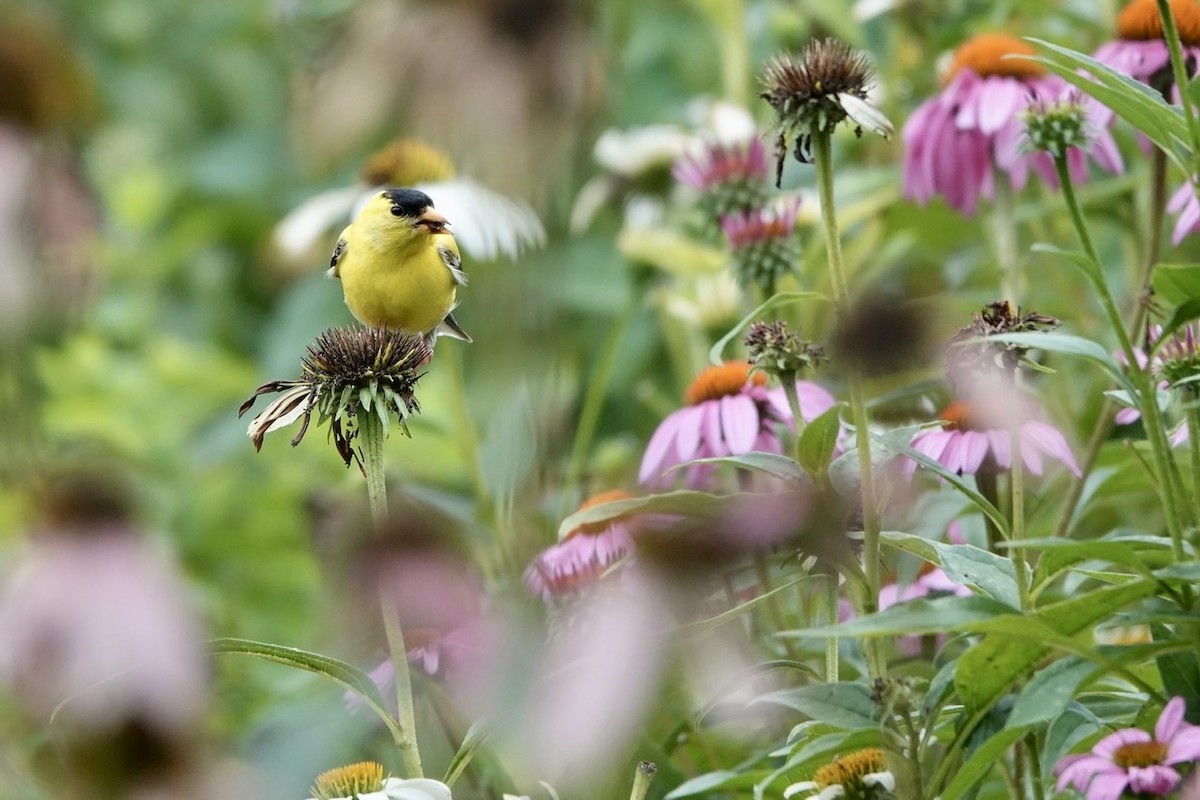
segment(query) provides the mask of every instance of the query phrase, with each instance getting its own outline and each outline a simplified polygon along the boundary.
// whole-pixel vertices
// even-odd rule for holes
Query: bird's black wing
[[[438,251],[443,261],[451,273],[451,274],[456,285],[465,286],[468,282],[467,275],[463,269],[460,256],[452,250],[446,247],[439,247]]]
[[[348,247],[348,243],[346,238],[342,235],[337,242],[332,256],[330,262],[330,266],[325,275],[330,278],[337,278],[341,276],[338,268],[340,260],[345,256]]]

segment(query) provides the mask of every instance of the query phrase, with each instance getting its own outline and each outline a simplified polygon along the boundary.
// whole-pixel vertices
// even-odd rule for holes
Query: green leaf
[[[747,780],[747,776],[743,773],[726,770],[722,770],[701,775],[686,781],[674,789],[665,796],[664,800],[674,800],[678,798],[692,797],[709,793],[719,789],[745,788],[753,785],[754,781],[752,777]]]
[[[891,451],[914,460],[923,466],[937,474],[953,486],[979,508],[996,526],[1005,539],[1011,534],[1007,517],[973,487],[964,481],[962,477],[949,471],[937,461],[905,444],[901,444],[893,438],[872,434],[872,439]]]
[[[1132,395],[1136,394],[1136,389],[1124,371],[1108,351],[1094,341],[1073,335],[1047,332],[1022,332],[997,334],[984,337],[979,337],[976,341],[989,341],[1004,342],[1041,350],[1080,357],[1097,364],[1103,368]]]
[[[870,697],[868,688],[862,683],[840,682],[831,684],[815,684],[770,693],[754,699],[750,704],[765,703],[782,705],[837,728],[851,730],[877,727],[880,713]]]
[[[1078,268],[1089,280],[1094,285],[1103,280],[1102,272],[1098,264],[1085,254],[1075,251],[1068,251],[1047,243],[1035,243],[1031,248],[1032,252],[1050,254],[1068,261]]]
[[[957,800],[969,796],[970,791],[988,772],[994,763],[1003,757],[1008,748],[1027,733],[1028,728],[1007,728],[987,739],[985,743],[976,749],[954,773],[954,777],[940,795],[941,800]]]
[[[644,513],[674,514],[694,518],[709,516],[719,512],[732,497],[745,497],[751,495],[731,495],[719,496],[703,492],[682,490],[674,492],[610,501],[578,511],[566,517],[560,525],[558,535],[560,540],[577,527],[587,524],[595,524],[628,515]]]
[[[1189,300],[1200,298],[1200,264],[1176,263],[1161,263],[1154,266],[1152,286],[1157,296],[1171,305],[1181,305]]]
[[[1084,681],[1097,670],[1096,664],[1078,657],[1070,656],[1054,662],[1035,673],[1019,695],[1006,723],[1007,728],[1026,727],[1052,720],[1063,711]]]
[[[491,733],[491,727],[483,720],[478,720],[470,726],[459,747],[447,768],[442,782],[451,787],[473,759]]]
[[[779,632],[779,636],[805,638],[826,638],[833,635],[849,638],[871,636],[892,636],[966,630],[999,616],[1013,613],[1013,608],[990,598],[972,595],[967,597],[949,596],[914,599],[871,615],[835,625],[785,631]]]
[[[810,475],[817,476],[823,475],[829,467],[841,428],[841,404],[836,404],[806,425],[800,436],[797,456],[801,465]]]
[[[1157,145],[1183,170],[1187,171],[1176,152],[1176,144],[1186,147],[1189,140],[1187,127],[1180,108],[1168,105],[1158,92],[1094,59],[1069,49],[1034,38],[1029,38],[1045,55],[1033,59],[1113,110],[1116,114],[1143,133]]]
[[[951,579],[960,584],[977,587],[994,599],[1004,603],[1015,609],[1020,605],[1013,566],[1011,560],[974,546],[948,544],[901,532],[884,531],[881,535],[884,542],[899,549],[912,553],[941,567]]]
[[[342,661],[313,652],[268,643],[236,638],[220,638],[209,642],[208,646],[211,653],[234,653],[248,655],[321,675],[331,679],[359,695],[367,705],[391,727],[396,723],[387,708],[377,686],[366,673]]]
[[[719,339],[712,347],[709,352],[710,363],[718,366],[724,362],[724,352],[730,342],[741,335],[742,331],[766,312],[778,306],[809,299],[830,301],[826,295],[816,292],[780,292],[769,298],[744,317],[728,332]]]
[[[1046,633],[1067,637],[1073,636],[1103,617],[1132,602],[1152,594],[1158,586],[1154,580],[1137,579],[1120,586],[1104,587],[1064,601],[1045,606],[1023,620],[1028,627],[1022,627],[1019,618],[1015,628],[1006,631],[1004,622],[994,622],[994,631],[960,657],[955,675],[955,684],[960,700],[971,709],[990,708],[1020,676],[1047,653],[1053,637]],[[1029,640],[1028,635],[1040,636],[1043,641]]]
[[[1162,654],[1156,657],[1156,663],[1162,680],[1164,692],[1169,696],[1181,696],[1185,699],[1187,711],[1186,716],[1187,721],[1194,724],[1200,721],[1200,668],[1195,653],[1191,651],[1181,651]],[[1175,643],[1179,637],[1163,625],[1151,625],[1151,632],[1155,642]]]
[[[806,473],[794,459],[775,453],[753,451],[742,455],[695,459],[672,466],[665,473],[697,464],[712,464],[727,465],[768,474],[787,481],[800,481],[807,477]]]

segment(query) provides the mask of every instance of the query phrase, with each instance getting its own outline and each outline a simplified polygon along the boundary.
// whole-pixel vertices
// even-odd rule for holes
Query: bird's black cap
[[[425,208],[433,206],[433,200],[426,194],[418,190],[409,188],[392,188],[384,191],[382,195],[392,203],[392,211],[393,215],[417,218]]]

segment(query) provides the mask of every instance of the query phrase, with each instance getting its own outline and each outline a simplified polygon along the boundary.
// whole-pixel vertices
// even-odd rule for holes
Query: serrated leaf
[[[782,705],[837,728],[851,730],[874,727],[878,725],[879,711],[870,698],[869,689],[862,683],[840,682],[831,684],[816,684],[768,693],[752,700],[749,705],[761,703]]]
[[[797,455],[801,466],[812,476],[821,476],[827,471],[841,431],[841,404],[836,404],[807,424],[800,435]]]

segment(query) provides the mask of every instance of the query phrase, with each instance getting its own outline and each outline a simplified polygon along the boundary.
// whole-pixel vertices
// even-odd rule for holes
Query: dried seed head
[[[771,323],[756,321],[750,327],[743,340],[748,350],[750,362],[755,369],[768,373],[780,380],[793,379],[803,369],[814,368],[820,363],[828,360],[821,346],[804,340],[781,320]]]
[[[981,312],[974,315],[972,323],[962,328],[951,337],[947,349],[947,365],[951,382],[971,381],[981,373],[994,373],[998,370],[1006,374],[1011,374],[1024,363],[1028,366],[1025,355],[1030,348],[1024,345],[982,342],[978,339],[1008,333],[1047,331],[1059,327],[1059,319],[1033,312],[1023,314],[1006,299],[988,304]]]
[[[867,102],[867,89],[873,78],[873,71],[866,56],[837,39],[828,38],[810,42],[800,57],[787,53],[781,54],[768,64],[761,79],[764,89],[759,95],[774,108],[779,132],[776,144],[776,183],[778,187],[789,138],[794,137],[794,156],[803,163],[810,162],[811,138],[814,134],[831,132],[836,126],[848,118],[854,123],[856,134],[861,135],[864,127],[886,138],[893,132],[892,125],[880,111]]]

